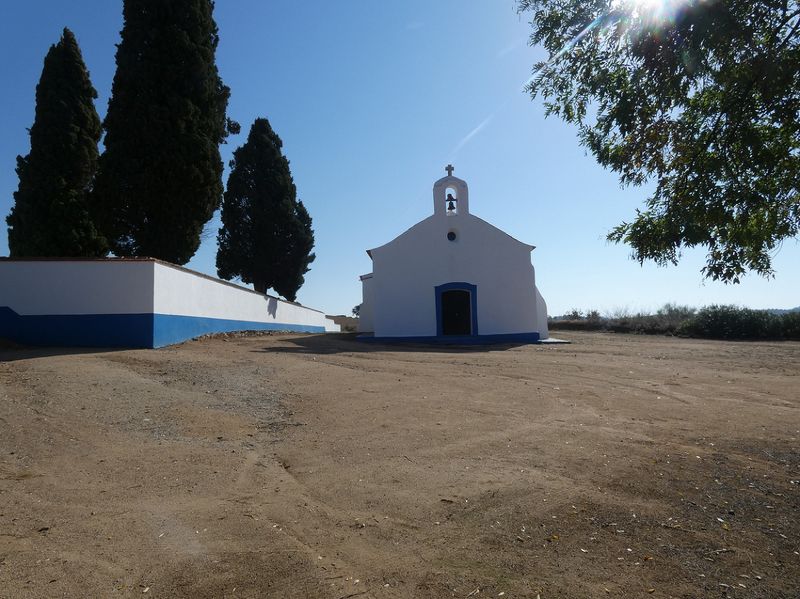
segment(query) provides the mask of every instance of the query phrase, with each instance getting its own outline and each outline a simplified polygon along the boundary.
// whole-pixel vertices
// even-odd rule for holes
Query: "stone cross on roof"
[[[454,167],[450,164],[447,165],[446,170],[448,174],[448,176],[452,176],[453,175]]]

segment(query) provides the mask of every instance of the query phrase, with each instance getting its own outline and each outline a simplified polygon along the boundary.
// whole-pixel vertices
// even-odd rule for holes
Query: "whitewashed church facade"
[[[433,188],[434,213],[385,245],[367,251],[373,262],[373,272],[361,276],[363,299],[360,311],[359,331],[375,338],[404,338],[449,342],[536,341],[548,338],[546,303],[537,289],[531,254],[534,246],[518,241],[494,226],[470,213],[467,182],[452,175],[453,167],[447,166],[448,176],[436,181]]]

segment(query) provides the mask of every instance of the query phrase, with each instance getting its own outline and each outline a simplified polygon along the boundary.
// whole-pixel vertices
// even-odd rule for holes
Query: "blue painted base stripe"
[[[145,313],[140,314],[44,315],[20,315],[8,307],[0,307],[0,338],[5,338],[21,344],[38,346],[148,348],[161,347],[184,341],[207,334],[251,330],[276,330],[296,332],[325,333],[325,327],[287,323],[266,323],[260,322]]]
[[[412,343],[446,345],[485,345],[509,343],[541,343],[540,333],[536,332],[501,334],[495,334],[471,336],[419,336],[397,337],[378,337],[370,335],[358,335],[357,340],[366,342],[387,343]]]
[[[73,347],[115,347],[148,348],[153,347],[153,314],[65,315],[20,315],[7,307],[0,307],[0,336],[25,345]]]
[[[246,321],[172,315],[154,314],[154,332],[153,347],[161,347],[177,343],[207,334],[252,330],[260,330],[264,331],[275,330],[297,332],[320,333],[326,332],[324,326],[303,325],[286,323],[267,323],[251,321]]]

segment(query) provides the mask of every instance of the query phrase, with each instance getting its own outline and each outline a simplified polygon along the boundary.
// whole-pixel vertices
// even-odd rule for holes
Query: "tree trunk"
[[[259,293],[266,294],[267,290],[266,283],[264,279],[254,279],[253,284],[254,290]]]

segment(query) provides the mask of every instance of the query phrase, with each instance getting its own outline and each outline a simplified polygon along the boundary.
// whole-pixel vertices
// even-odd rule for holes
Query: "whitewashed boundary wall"
[[[334,332],[340,329],[321,312],[269,296],[180,267],[152,259],[98,259],[22,260],[0,259],[0,337],[31,345],[153,348],[173,344],[205,334],[246,330],[283,330],[299,332]]]

